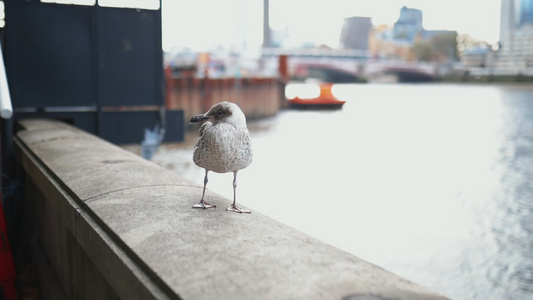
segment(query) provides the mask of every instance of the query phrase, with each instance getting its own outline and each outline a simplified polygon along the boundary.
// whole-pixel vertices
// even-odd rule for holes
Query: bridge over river
[[[334,82],[351,83],[355,82],[380,80],[384,77],[394,76],[396,81],[401,82],[424,82],[438,80],[437,64],[422,62],[408,62],[397,60],[379,60],[371,59],[366,51],[358,50],[309,49],[296,49],[292,50],[278,49],[263,49],[263,57],[277,57],[281,55],[288,55],[289,72],[297,79],[312,78],[330,82]]]

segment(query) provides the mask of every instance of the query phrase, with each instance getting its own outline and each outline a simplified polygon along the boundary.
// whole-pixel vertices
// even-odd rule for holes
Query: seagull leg
[[[236,184],[237,171],[235,171],[234,174],[233,187],[234,191],[234,195],[233,204],[225,210],[230,211],[232,211],[240,213],[246,213],[250,214],[252,212],[248,210],[245,210],[236,206],[236,192],[237,182]]]
[[[200,208],[204,209],[217,207],[214,205],[208,203],[204,201],[205,192],[207,183],[208,183],[208,170],[206,169],[204,180],[204,185],[203,190],[202,197],[199,203],[193,205],[193,208]]]

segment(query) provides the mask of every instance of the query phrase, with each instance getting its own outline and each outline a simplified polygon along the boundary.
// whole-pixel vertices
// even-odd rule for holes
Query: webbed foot
[[[239,213],[245,213],[250,214],[251,212],[251,211],[243,209],[238,207],[234,204],[231,205],[231,206],[226,209],[226,211],[231,211]]]
[[[214,208],[217,206],[215,205],[213,205],[208,203],[203,200],[200,201],[200,202],[194,205],[193,204],[193,208],[199,208],[203,209]]]

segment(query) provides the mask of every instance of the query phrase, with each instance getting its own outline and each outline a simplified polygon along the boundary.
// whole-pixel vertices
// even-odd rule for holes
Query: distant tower
[[[264,17],[263,32],[263,48],[267,48],[272,46],[271,41],[271,32],[269,22],[269,0],[263,0],[264,2],[264,14],[263,19]]]
[[[342,48],[347,49],[368,50],[369,46],[369,35],[372,28],[372,23],[371,18],[367,17],[351,17],[346,19],[345,17],[341,33],[340,44]]]

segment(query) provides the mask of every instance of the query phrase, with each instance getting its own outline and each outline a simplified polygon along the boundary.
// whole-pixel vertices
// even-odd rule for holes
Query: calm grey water
[[[533,87],[521,86],[429,84],[425,85],[367,85],[337,85],[333,93],[349,102],[339,111],[285,111],[273,118],[249,123],[255,152],[253,165],[239,173],[238,201],[249,207],[454,299],[533,299]],[[153,161],[201,184],[203,180],[203,171],[192,163],[192,146],[196,137],[190,135],[186,144],[166,145],[158,150]],[[208,188],[232,198],[232,174],[211,174]]]

